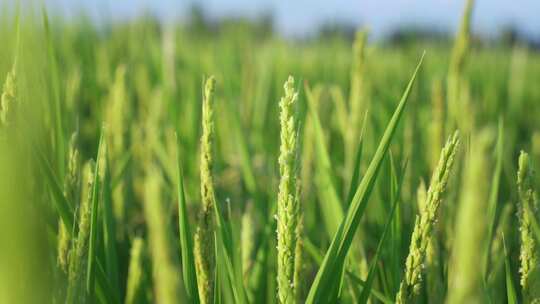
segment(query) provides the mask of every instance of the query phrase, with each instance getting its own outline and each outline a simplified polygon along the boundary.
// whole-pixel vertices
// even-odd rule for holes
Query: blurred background
[[[457,29],[465,1],[447,0],[348,0],[326,1],[228,0],[183,1],[165,0],[152,1],[148,0],[119,1],[96,0],[45,0],[52,14],[70,18],[78,18],[81,14],[87,16],[98,24],[104,24],[116,21],[129,20],[142,15],[151,15],[164,22],[177,21],[188,23],[204,21],[219,27],[219,23],[236,21],[259,23],[284,36],[296,38],[307,38],[330,32],[340,32],[351,37],[356,29],[363,26],[370,27],[371,39],[395,40],[406,35],[414,34],[433,37],[445,37]],[[503,38],[519,38],[537,46],[540,41],[540,19],[538,15],[540,8],[540,2],[533,0],[510,1],[500,0],[482,0],[476,2],[472,18],[472,27],[473,33],[492,40]]]

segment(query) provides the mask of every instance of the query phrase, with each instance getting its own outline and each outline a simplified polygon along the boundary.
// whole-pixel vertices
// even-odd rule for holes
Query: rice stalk
[[[471,140],[471,150],[465,166],[463,185],[455,226],[456,236],[454,242],[450,264],[449,285],[447,299],[447,304],[462,303],[484,303],[485,297],[483,286],[483,274],[480,267],[489,225],[486,212],[489,198],[489,183],[488,175],[491,170],[491,163],[489,159],[489,153],[494,136],[490,130],[485,130],[475,135]]]
[[[185,300],[183,292],[181,288],[181,276],[176,255],[170,246],[172,239],[166,225],[165,216],[165,212],[161,195],[161,173],[155,168],[150,168],[145,183],[145,189],[144,212],[148,227],[149,235],[149,245],[152,261],[153,278],[155,297],[155,302],[167,304],[181,303]]]
[[[290,76],[284,85],[285,94],[281,99],[279,104],[280,110],[280,124],[281,128],[280,139],[280,151],[278,160],[280,175],[279,190],[277,200],[277,272],[278,298],[280,302],[285,304],[292,303],[296,303],[296,294],[297,286],[295,285],[294,278],[296,258],[296,245],[298,237],[297,233],[300,209],[299,204],[297,188],[297,169],[296,158],[298,150],[296,119],[294,111],[294,107],[299,95],[294,88],[294,78]]]
[[[249,275],[252,268],[254,262],[253,257],[256,247],[256,242],[257,232],[255,228],[257,222],[255,216],[256,216],[254,207],[252,202],[248,202],[244,212],[242,216],[241,223],[241,233],[240,237],[242,260],[242,272],[245,285],[249,279]]]
[[[141,289],[143,281],[143,260],[144,240],[140,237],[134,238],[131,246],[130,255],[130,259],[128,271],[127,284],[126,291],[125,304],[133,304],[137,303],[140,296]]]
[[[445,108],[443,90],[442,84],[440,80],[435,80],[432,85],[431,94],[431,110],[432,116],[430,126],[430,132],[429,136],[430,140],[429,144],[430,150],[430,161],[431,169],[434,170],[438,162],[440,149],[443,147],[443,142],[445,135],[445,128],[444,124],[445,118]]]
[[[319,198],[318,200],[322,211],[323,218],[328,236],[332,237],[337,231],[344,212],[333,178],[334,174],[324,135],[322,124],[318,113],[317,106],[320,103],[322,91],[322,86],[317,86],[313,89],[306,85],[305,87],[306,99],[308,106],[310,115],[307,117],[312,124],[311,125],[314,137],[315,151],[315,157],[314,161],[315,169],[315,184]]]
[[[116,68],[114,80],[110,88],[108,105],[106,114],[106,118],[108,130],[107,135],[107,141],[113,166],[111,167],[111,171],[114,177],[119,174],[119,166],[115,166],[124,156],[127,147],[126,138],[128,131],[128,118],[130,114],[126,84],[126,68],[123,64]],[[125,187],[124,180],[120,180],[115,186],[112,194],[114,205],[114,213],[119,222],[123,221],[125,216]]]
[[[348,116],[348,125],[346,129],[346,136],[345,140],[346,146],[346,157],[345,164],[346,168],[351,168],[354,163],[355,150],[358,145],[360,130],[361,130],[362,118],[367,110],[365,86],[365,69],[366,61],[365,57],[368,31],[365,29],[363,30],[357,31],[353,45],[353,54],[350,81],[349,110],[350,112]]]
[[[400,285],[399,291],[396,297],[396,303],[412,303],[419,294],[422,284],[422,276],[426,255],[426,251],[431,239],[434,226],[437,220],[438,212],[440,206],[446,189],[454,161],[459,142],[458,132],[455,132],[449,139],[442,150],[439,162],[434,172],[426,195],[425,200],[420,216],[417,215],[406,262],[405,276]]]
[[[461,110],[464,105],[461,99],[462,96],[463,72],[470,46],[470,34],[471,20],[474,3],[474,0],[467,0],[464,12],[451,54],[447,78],[447,102],[452,121],[450,121],[451,126],[455,123],[461,124],[461,121],[464,117]]]
[[[518,211],[519,209],[520,235],[520,267],[519,271],[521,275],[520,282],[525,302],[532,303],[540,302],[540,267],[538,241],[534,236],[532,224],[538,217],[538,200],[536,192],[534,189],[534,181],[532,167],[528,153],[521,151],[519,158],[519,164],[517,176],[517,183],[519,200]]]
[[[202,111],[202,125],[200,169],[200,187],[202,204],[202,208],[199,218],[194,240],[194,251],[200,304],[212,304],[214,300],[215,252],[215,225],[213,211],[215,199],[212,171],[213,162],[212,151],[212,145],[214,134],[214,128],[213,109],[215,86],[215,78],[212,76],[205,81]]]

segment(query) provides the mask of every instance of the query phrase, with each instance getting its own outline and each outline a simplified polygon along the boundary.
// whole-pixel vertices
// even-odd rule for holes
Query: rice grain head
[[[300,284],[302,280],[303,258],[304,245],[302,240],[303,224],[303,215],[299,215],[299,220],[296,231],[296,238],[297,236],[295,251],[295,267],[294,271],[293,280],[295,288],[296,298],[297,303],[301,303],[302,293],[301,286]]]
[[[438,80],[433,81],[431,95],[431,101],[432,117],[430,125],[430,156],[430,167],[433,171],[437,164],[439,156],[439,152],[442,147],[445,134],[445,107],[443,91],[443,86],[441,80],[437,79]]]
[[[90,209],[94,179],[95,163],[91,160],[84,165],[82,178],[83,182],[83,185],[81,193],[81,202],[79,210],[78,233],[76,240],[74,242],[74,248],[71,252],[69,259],[68,276],[68,282],[67,303],[85,303],[84,290],[84,282],[83,280],[86,276],[86,259],[90,228]]]
[[[439,255],[440,247],[437,238],[438,227],[436,225],[433,229],[426,248],[425,261],[425,279],[428,301],[430,303],[442,303],[444,299],[444,295],[445,289],[443,279],[441,275],[441,259]],[[418,209],[421,214],[423,213],[427,202],[427,190],[424,181],[421,181],[417,191],[417,201]]]
[[[3,91],[1,97],[0,122],[3,127],[9,126],[13,124],[15,120],[16,110],[14,109],[18,106],[17,83],[16,69],[14,65],[11,71],[7,73],[6,79],[3,86]]]
[[[474,2],[474,0],[467,0],[464,13],[462,17],[460,26],[451,54],[447,78],[447,103],[452,121],[449,123],[460,123],[464,116],[462,111],[461,111],[463,104],[460,97],[462,96],[463,72],[470,46],[470,27]]]
[[[107,135],[107,141],[110,157],[112,161],[112,165],[111,169],[113,174],[118,174],[118,168],[113,165],[121,160],[125,153],[127,144],[127,140],[130,112],[128,93],[126,86],[126,68],[123,64],[116,68],[114,80],[110,88],[108,102],[109,106],[107,107],[106,118],[108,130]],[[113,205],[115,216],[120,222],[124,220],[125,214],[125,182],[121,179],[113,190]]]
[[[213,211],[215,199],[212,171],[213,162],[212,147],[214,132],[213,108],[215,87],[215,79],[212,75],[205,82],[202,110],[202,128],[200,165],[201,193],[202,207],[194,240],[194,253],[196,268],[199,297],[201,304],[212,304],[214,300],[215,255],[215,225]]]
[[[433,228],[436,222],[439,208],[442,202],[443,196],[445,192],[453,165],[459,142],[458,132],[455,132],[448,140],[445,146],[442,150],[438,164],[434,172],[427,192],[425,195],[425,203],[421,204],[421,213],[416,219],[409,249],[409,253],[406,262],[405,276],[400,285],[400,289],[396,297],[396,303],[413,303],[416,296],[419,295],[422,283],[423,268],[425,264],[426,252],[432,236]]]
[[[70,247],[71,238],[67,229],[63,223],[62,219],[58,219],[58,232],[57,237],[58,241],[57,248],[57,265],[64,273],[68,273],[68,263]]]
[[[362,30],[357,32],[353,46],[353,61],[351,71],[351,87],[349,104],[351,112],[350,122],[354,127],[350,129],[359,130],[360,128],[360,120],[365,110],[362,98],[364,81],[365,61],[365,53],[367,37],[367,30]]]
[[[294,89],[294,79],[290,75],[284,86],[285,94],[281,99],[279,104],[280,110],[280,124],[281,128],[280,137],[280,152],[278,161],[280,176],[277,207],[277,272],[278,296],[280,303],[295,303],[297,299],[294,279],[296,256],[296,245],[298,237],[299,205],[297,186],[297,178],[296,174],[297,170],[296,158],[297,154],[297,134],[294,107],[298,97],[298,93]]]
[[[76,146],[77,138],[76,133],[73,133],[70,142],[69,150],[68,169],[66,177],[65,175],[64,188],[64,195],[69,203],[74,204],[73,207],[77,207],[76,202],[78,201],[79,183],[80,176],[79,171],[79,152]],[[71,239],[69,231],[66,229],[73,229],[73,227],[66,227],[60,218],[58,224],[59,229],[58,236],[58,245],[57,262],[60,268],[67,274],[68,269],[68,261]]]
[[[534,189],[534,178],[529,156],[526,152],[521,151],[519,158],[519,165],[517,177],[517,182],[519,201],[518,208],[519,212],[520,232],[520,275],[521,273],[520,283],[526,303],[532,303],[535,301],[540,301],[540,278],[539,249],[538,242],[533,232],[532,222],[538,218],[538,200],[536,192]]]
[[[350,168],[354,166],[354,162],[355,154],[362,127],[362,120],[367,110],[366,98],[365,71],[366,60],[365,59],[368,32],[366,29],[357,31],[353,46],[353,54],[350,81],[349,108],[348,123],[348,127],[344,128],[346,131],[345,135],[346,153],[346,167]]]

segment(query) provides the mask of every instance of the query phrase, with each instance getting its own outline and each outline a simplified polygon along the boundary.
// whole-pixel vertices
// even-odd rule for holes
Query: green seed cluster
[[[79,210],[78,232],[77,237],[74,243],[74,248],[71,252],[69,259],[67,303],[81,303],[85,298],[83,277],[84,279],[86,276],[86,264],[87,250],[90,232],[90,208],[92,197],[92,191],[94,180],[95,163],[93,161],[89,161],[84,165],[83,172],[83,187],[81,195],[82,199]]]
[[[79,199],[78,190],[79,192],[79,181],[80,177],[79,170],[79,152],[76,146],[77,138],[76,132],[71,137],[69,149],[68,170],[64,184],[64,195],[69,203],[71,203],[74,208],[76,206]],[[68,260],[71,243],[70,233],[68,229],[72,230],[75,227],[66,227],[60,219],[58,223],[59,227],[58,238],[58,257],[57,255],[58,264],[63,271],[67,273],[68,267]]]
[[[212,145],[214,134],[213,108],[215,85],[215,77],[211,77],[206,80],[204,91],[202,111],[202,128],[200,162],[200,181],[201,192],[202,208],[194,241],[195,249],[194,248],[199,296],[201,304],[213,304],[214,292],[215,260],[215,226],[213,213],[214,211],[215,198],[212,173]]]
[[[405,279],[401,282],[400,289],[396,297],[396,303],[406,303],[413,302],[414,297],[419,295],[422,282],[422,276],[423,266],[425,262],[426,253],[437,217],[438,211],[445,193],[459,143],[458,133],[456,132],[449,139],[445,146],[442,150],[439,162],[435,170],[422,207],[421,214],[416,219],[409,249],[409,253],[406,262]]]
[[[297,134],[294,110],[295,103],[298,98],[298,94],[294,88],[294,79],[290,75],[284,86],[285,94],[281,99],[279,104],[280,110],[280,124],[281,128],[280,139],[280,152],[278,161],[279,165],[280,177],[278,197],[277,224],[277,264],[278,272],[277,276],[278,288],[278,296],[281,303],[295,303],[296,299],[296,287],[294,283],[294,277],[296,257],[295,251],[298,237],[297,232],[299,213],[299,203],[297,193],[296,163],[297,149]]]
[[[540,287],[540,270],[539,249],[538,242],[533,233],[532,223],[538,216],[538,200],[536,192],[534,189],[533,172],[531,167],[529,155],[521,150],[519,158],[518,167],[517,182],[519,201],[520,241],[521,239],[520,256],[520,274],[521,272],[520,284],[522,287],[524,296],[528,303],[532,303],[535,300],[540,302],[540,292],[537,287]]]
[[[4,83],[3,90],[1,97],[0,119],[1,125],[5,127],[10,125],[14,123],[15,117],[15,107],[17,107],[17,82],[16,71],[14,67],[7,75],[6,79]]]
[[[26,22],[34,11],[7,10],[0,21],[4,45],[0,48],[0,206],[0,303],[103,303],[120,304],[173,303],[234,304],[321,303],[540,303],[539,186],[532,173],[539,168],[540,145],[538,89],[532,80],[540,78],[540,53],[525,44],[508,45],[503,41],[475,48],[482,38],[474,36],[473,0],[463,0],[465,11],[453,48],[409,35],[392,37],[387,45],[371,44],[366,29],[357,30],[354,42],[332,29],[323,29],[320,36],[292,41],[279,36],[266,22],[192,18],[185,24],[161,24],[152,17],[107,24],[103,30],[92,23],[49,19],[43,8],[40,22]],[[420,48],[427,49],[411,75]],[[208,71],[218,76],[199,80]],[[497,142],[488,130],[498,130]]]
[[[453,123],[462,123],[466,117],[467,113],[463,113],[464,99],[462,98],[464,87],[463,72],[467,58],[470,45],[470,32],[472,12],[474,5],[474,0],[467,0],[464,14],[461,21],[459,31],[454,44],[451,54],[447,78],[447,101],[451,118],[454,120]]]

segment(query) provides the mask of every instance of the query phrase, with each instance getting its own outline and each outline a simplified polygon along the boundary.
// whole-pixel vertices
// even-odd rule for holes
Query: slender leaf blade
[[[365,175],[357,189],[350,206],[326,254],[322,264],[311,287],[307,298],[306,303],[322,303],[327,301],[329,296],[332,292],[331,288],[334,279],[339,272],[343,265],[355,232],[366,207],[374,184],[383,159],[388,149],[408,99],[411,90],[425,55],[422,56],[389,123],[385,131],[373,158],[367,170]]]
[[[177,134],[175,134],[176,140],[176,167],[178,210],[178,218],[180,244],[181,254],[183,279],[186,291],[190,301],[197,304],[199,301],[198,296],[197,281],[194,256],[193,251],[193,242],[188,218],[184,188],[184,180],[180,156],[178,138]]]
[[[377,267],[378,261],[388,234],[392,225],[391,225],[395,215],[397,207],[399,203],[403,180],[403,176],[401,176],[392,207],[378,244],[375,254],[371,263],[370,269],[368,274],[364,288],[360,296],[359,303],[367,303],[373,284]]]
[[[119,285],[118,258],[116,244],[116,229],[112,203],[111,176],[108,160],[105,141],[101,157],[103,160],[102,165],[106,168],[103,168],[103,174],[101,187],[103,204],[103,241],[107,274],[112,288],[117,294],[119,290]]]
[[[88,257],[87,268],[86,291],[91,300],[94,298],[96,264],[97,256],[97,249],[98,223],[99,202],[100,184],[100,178],[99,174],[100,170],[100,161],[102,153],[104,136],[103,137],[103,129],[101,132],[96,160],[97,158],[94,174],[94,181],[92,190],[91,211],[90,233],[89,240]]]
[[[518,303],[517,296],[512,276],[512,274],[509,257],[506,246],[506,242],[503,233],[503,245],[505,257],[505,276],[506,280],[507,298],[508,303],[511,304]]]
[[[323,131],[322,127],[315,103],[317,96],[306,84],[305,87],[307,103],[311,117],[311,121],[313,125],[315,137],[317,172],[316,180],[319,197],[319,201],[323,210],[323,217],[329,237],[333,237],[337,230],[344,214],[343,207],[337,193],[333,180],[332,168],[330,158],[325,143]]]

